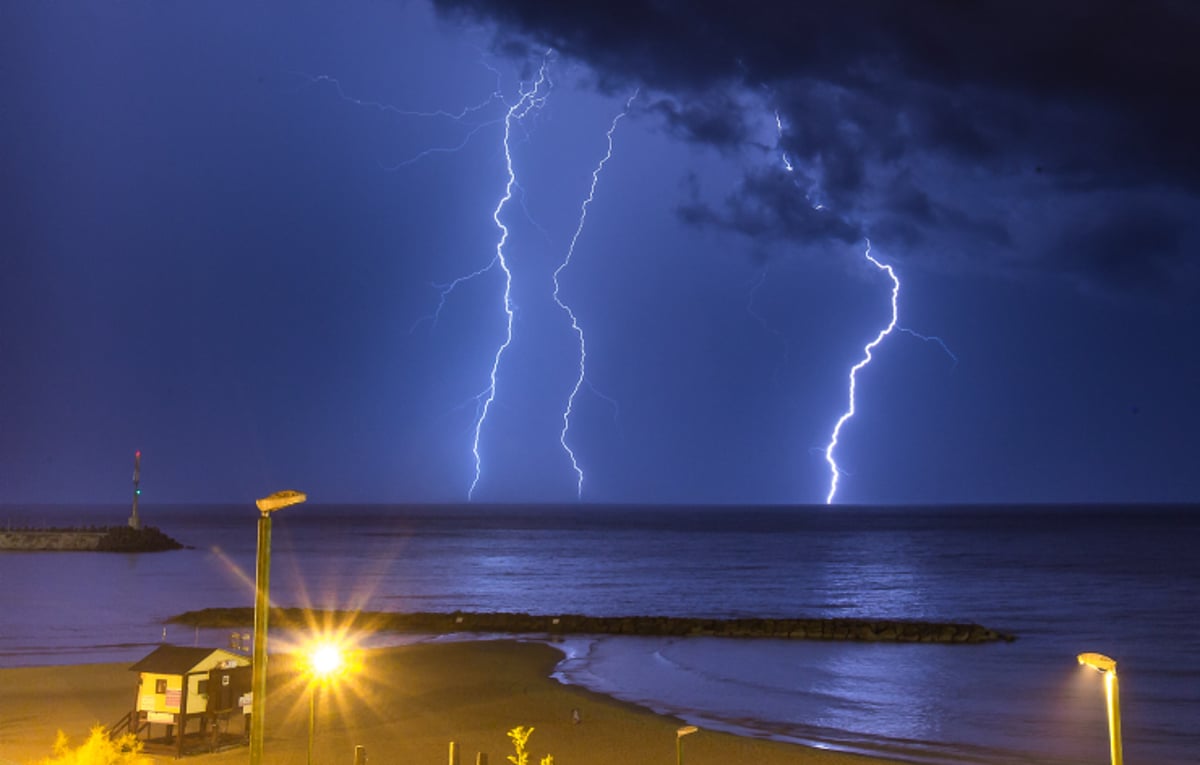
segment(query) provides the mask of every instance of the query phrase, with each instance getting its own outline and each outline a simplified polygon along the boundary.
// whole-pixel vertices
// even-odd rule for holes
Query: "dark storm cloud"
[[[661,115],[671,130],[687,140],[722,147],[739,146],[747,140],[748,131],[741,107],[727,91],[711,91],[698,98],[690,99],[684,104],[672,99],[660,99],[651,106],[651,110]]]
[[[972,231],[998,247],[1015,243],[1014,229],[1027,226],[1014,211],[1005,219],[989,204],[998,193],[1021,193],[1006,209],[1014,210],[1036,191],[1045,205],[1102,191],[1136,194],[1158,188],[1200,216],[1200,143],[1194,138],[1200,58],[1191,52],[1200,31],[1200,5],[1169,0],[1135,3],[1059,0],[1055,2],[888,2],[873,0],[837,3],[699,2],[550,2],[546,0],[437,0],[440,9],[499,21],[506,37],[534,41],[591,64],[604,82],[637,81],[668,95],[656,108],[671,129],[686,138],[731,150],[753,142],[734,91],[761,93],[786,122],[778,147],[812,178],[823,204],[873,231],[894,233],[912,248],[947,249],[944,227],[959,235]],[[1188,236],[1151,231],[1152,224],[1111,221],[1105,236],[1081,204],[1063,204],[1072,211],[1047,223],[1040,240],[1092,243],[1088,248],[1037,248],[1049,272],[1090,272],[1088,278],[1118,286],[1129,282],[1125,267],[1152,261],[1160,266],[1144,278],[1187,275]],[[812,221],[811,196],[786,192],[774,177],[754,169],[720,211],[693,202],[680,211],[685,219],[780,237],[826,230]],[[1142,255],[1116,251],[1117,242]]]
[[[936,201],[914,183],[910,173],[901,173],[891,181],[885,191],[881,207],[887,214],[873,225],[873,230],[880,233],[888,226],[898,227],[900,222],[909,224],[913,233],[902,235],[907,243],[914,244],[922,238],[916,231],[924,229],[936,228],[958,232],[993,245],[1006,246],[1011,245],[1012,237],[1002,222],[973,216],[964,210]],[[898,233],[903,229],[897,228]]]
[[[861,227],[840,217],[827,209],[821,209],[796,201],[804,199],[803,192],[793,175],[773,168],[765,171],[747,174],[735,192],[726,198],[719,209],[695,199],[679,208],[678,213],[683,220],[698,225],[715,225],[731,229],[755,239],[770,240],[782,239],[810,243],[832,240],[848,243],[863,238]]]
[[[1156,138],[1157,145],[1134,154],[1135,162],[1170,155],[1170,167],[1156,168],[1164,175],[1193,186],[1200,182],[1200,153],[1185,117],[1197,114],[1189,96],[1200,79],[1200,57],[1190,55],[1200,23],[1200,7],[1184,2],[1107,3],[1082,0],[1049,2],[886,2],[882,0],[835,3],[701,2],[549,2],[545,0],[439,0],[440,7],[490,17],[601,69],[668,90],[703,91],[733,78],[770,85],[803,79],[834,84],[888,102],[887,90],[899,81],[958,91],[962,100],[940,107],[947,139],[959,132],[958,146],[980,142],[970,131],[974,92],[1016,93],[1032,102],[1090,105],[1123,117],[1115,132]]]
[[[1080,279],[1084,288],[1116,289],[1137,294],[1175,293],[1193,300],[1196,296],[1196,263],[1186,256],[1194,251],[1197,242],[1189,240],[1189,232],[1194,230],[1195,222],[1157,207],[1139,204],[1129,208],[1099,209],[1080,225],[1080,230],[1070,241],[1060,242],[1061,262],[1066,273]]]

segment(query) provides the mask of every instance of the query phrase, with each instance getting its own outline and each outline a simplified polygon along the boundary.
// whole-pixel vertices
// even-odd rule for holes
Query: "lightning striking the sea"
[[[468,491],[468,500],[472,499],[482,473],[482,459],[480,449],[480,437],[496,394],[498,372],[504,353],[512,343],[514,313],[511,299],[512,275],[504,249],[510,231],[501,218],[504,207],[512,197],[516,180],[510,143],[514,122],[519,122],[531,112],[540,108],[545,103],[546,95],[541,88],[550,86],[547,71],[551,51],[547,51],[535,81],[525,89],[523,85],[519,90],[519,99],[509,107],[504,118],[503,146],[506,165],[507,179],[504,191],[491,216],[500,232],[496,247],[495,261],[504,273],[503,307],[506,318],[504,340],[497,348],[489,374],[489,384],[477,397],[481,404],[472,442],[472,452],[474,459],[474,476]]]
[[[825,504],[832,504],[836,496],[841,472],[835,458],[835,454],[842,428],[856,414],[857,373],[873,361],[873,351],[893,331],[903,332],[924,341],[938,344],[957,367],[958,359],[942,339],[935,336],[928,336],[898,325],[898,299],[901,283],[893,267],[878,260],[871,253],[870,239],[866,239],[864,258],[888,276],[892,283],[891,298],[891,313],[889,322],[863,350],[863,358],[851,368],[848,378],[848,407],[835,424],[824,452],[824,457],[830,471],[830,482]],[[778,149],[782,166],[787,173],[796,173],[796,166],[783,148],[785,125],[777,109],[774,114]],[[815,189],[810,189],[805,196],[815,211],[826,211],[825,205],[813,200]],[[767,274],[765,270],[755,290],[761,285]],[[752,310],[750,315],[760,318]],[[750,306],[753,306],[753,293]]]
[[[898,320],[898,298],[900,287],[900,282],[892,266],[884,264],[872,256],[869,238],[866,242],[864,257],[877,268],[886,273],[892,282],[891,301],[891,315],[888,323],[871,342],[864,347],[863,358],[850,369],[849,376],[849,401],[848,408],[837,421],[833,429],[830,441],[825,450],[825,458],[830,468],[831,474],[830,488],[825,503],[831,505],[837,492],[840,470],[834,457],[842,426],[855,415],[855,403],[857,376],[859,371],[869,365],[873,358],[872,351],[896,328]]]
[[[483,476],[482,436],[497,393],[498,380],[504,357],[514,338],[513,273],[509,266],[509,228],[504,219],[508,204],[522,188],[518,181],[512,149],[513,133],[527,116],[544,106],[552,85],[548,71],[554,51],[545,52],[535,78],[518,84],[516,101],[509,104],[502,91],[499,71],[485,64],[497,76],[496,87],[484,100],[456,111],[439,110],[425,111],[405,110],[377,101],[359,99],[348,94],[338,80],[327,75],[305,76],[310,84],[331,86],[340,99],[362,108],[407,118],[443,119],[462,124],[474,116],[465,134],[456,145],[427,149],[391,166],[380,163],[385,170],[396,170],[436,154],[455,152],[465,147],[480,131],[489,126],[503,125],[502,143],[506,177],[503,192],[492,211],[492,219],[499,232],[494,254],[485,265],[450,281],[433,285],[439,294],[435,310],[413,323],[410,333],[426,322],[435,327],[446,301],[460,285],[499,268],[503,275],[502,307],[505,315],[503,337],[492,358],[485,389],[475,395],[476,409],[471,446],[474,470],[466,495],[472,501]],[[552,273],[552,300],[565,314],[578,341],[578,370],[562,411],[559,442],[576,478],[576,496],[581,500],[586,474],[570,442],[570,430],[578,396],[586,382],[590,390],[595,390],[587,376],[587,337],[576,313],[562,296],[560,277],[571,264],[603,171],[614,153],[614,136],[620,122],[628,115],[639,93],[635,91],[613,118],[606,133],[607,151],[593,169],[588,194],[580,205],[578,221],[563,258]],[[823,453],[831,474],[826,504],[834,503],[842,471],[834,458],[844,426],[855,415],[858,373],[873,361],[873,352],[888,335],[898,330],[925,341],[937,343],[957,366],[958,359],[941,338],[924,335],[898,325],[898,301],[900,281],[893,267],[873,257],[869,239],[863,257],[892,280],[890,321],[863,349],[863,357],[849,372],[848,407],[836,422]],[[755,300],[767,277],[766,268],[751,289],[747,312],[783,342],[786,361],[787,340],[756,311]],[[776,110],[774,124],[782,169],[789,174],[801,172],[782,145],[787,125]],[[826,208],[813,197],[818,191],[815,185],[804,193],[813,209],[822,212]],[[505,107],[501,118],[482,114],[494,103]],[[597,395],[615,405],[614,401],[596,391]],[[536,228],[549,235],[530,217]]]
[[[613,137],[619,122],[627,115],[640,91],[636,89],[626,102],[623,110],[614,117],[607,132],[607,152],[592,172],[592,179],[587,198],[582,202],[578,224],[563,260],[553,273],[553,300],[566,314],[577,337],[579,346],[579,359],[578,374],[569,395],[562,416],[563,424],[560,434],[560,443],[570,461],[577,478],[577,498],[582,498],[584,473],[578,462],[577,456],[567,442],[568,435],[575,399],[586,378],[586,341],[584,331],[571,307],[561,299],[559,276],[570,264],[579,238],[586,224],[588,208],[593,201],[601,172],[613,153]]]

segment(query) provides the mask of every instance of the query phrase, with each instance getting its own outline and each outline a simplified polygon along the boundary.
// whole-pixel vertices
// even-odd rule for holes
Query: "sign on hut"
[[[229,726],[231,718],[242,718],[238,740],[245,737],[246,724],[241,702],[251,688],[251,662],[247,657],[222,649],[162,645],[129,669],[140,673],[134,707],[124,726],[147,744],[170,744],[175,748],[177,757],[183,756],[185,739],[210,752],[220,741],[233,739]],[[166,726],[162,736],[154,738],[155,725]],[[196,729],[189,734],[188,727],[194,720]]]

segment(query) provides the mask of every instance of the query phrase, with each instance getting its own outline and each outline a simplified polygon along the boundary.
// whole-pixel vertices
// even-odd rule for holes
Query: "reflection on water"
[[[808,744],[934,763],[1086,763],[1098,745],[1103,755],[1106,738],[1093,735],[1106,724],[1101,697],[1082,685],[1074,661],[1063,661],[1043,673],[1027,671],[1033,653],[1016,645],[955,646],[784,641],[733,641],[714,639],[601,638],[583,650],[577,647],[559,669],[564,679],[712,728],[767,735]]]

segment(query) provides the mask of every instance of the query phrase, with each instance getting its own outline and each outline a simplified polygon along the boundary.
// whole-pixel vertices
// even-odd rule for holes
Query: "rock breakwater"
[[[182,549],[183,545],[155,527],[146,527],[136,530],[126,526],[74,529],[16,529],[0,530],[0,551],[88,551],[111,552],[151,552]]]
[[[1014,636],[971,623],[937,622],[873,619],[753,619],[707,619],[655,616],[599,617],[574,614],[548,615],[497,612],[405,613],[321,611],[291,608],[272,609],[270,617],[273,626],[302,628],[313,623],[343,624],[366,630],[429,634],[480,633],[573,635],[615,635],[794,639],[916,643],[967,644],[1014,640]],[[247,627],[253,624],[253,608],[225,608],[193,611],[171,617],[167,622],[207,628]]]

